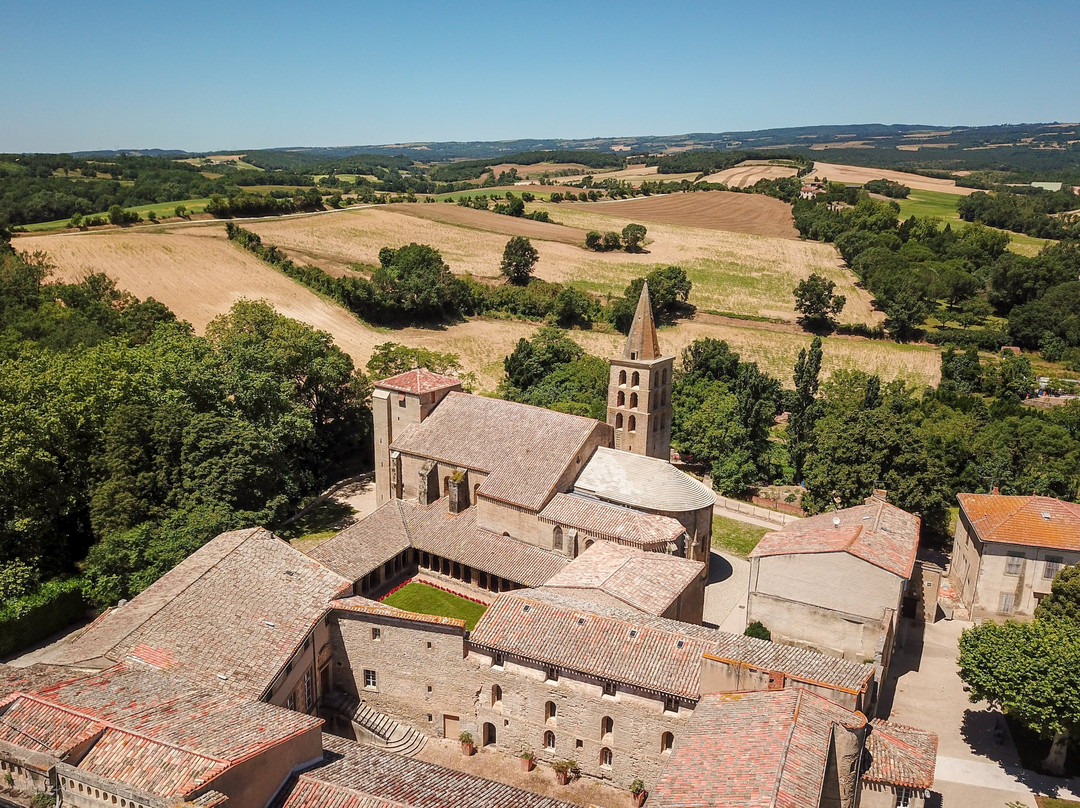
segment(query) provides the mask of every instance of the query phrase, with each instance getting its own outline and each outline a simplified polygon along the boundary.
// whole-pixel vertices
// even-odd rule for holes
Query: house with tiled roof
[[[894,808],[899,805],[915,808],[922,808],[934,784],[938,743],[937,735],[879,719],[871,721],[871,732],[867,740],[866,749],[869,762],[862,776],[862,798],[860,803],[863,808]]]
[[[26,795],[51,790],[62,804],[81,806],[118,806],[157,808],[188,802],[198,805],[261,808],[278,792],[293,771],[321,759],[321,719],[256,701],[239,694],[198,686],[136,662],[120,664],[93,674],[53,668],[47,678],[53,683],[41,686],[42,679],[0,696],[0,760],[12,778],[11,786]]]
[[[813,649],[854,661],[874,661],[882,672],[887,669],[895,634],[914,571],[919,543],[920,518],[888,503],[880,492],[861,505],[805,518],[765,535],[751,553],[746,621],[763,623],[776,642]],[[831,585],[842,579],[844,586]]]
[[[1080,505],[1048,497],[1000,495],[996,492],[989,494],[957,494],[959,509],[949,581],[973,619],[1031,617],[1041,597],[1049,594],[1052,581],[1062,567],[1080,562]]]

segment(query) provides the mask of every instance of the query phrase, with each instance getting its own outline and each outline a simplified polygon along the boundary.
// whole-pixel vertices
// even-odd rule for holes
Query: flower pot
[[[520,758],[521,767],[523,771],[528,772],[532,771],[535,766],[535,760],[532,758]]]
[[[635,806],[641,806],[644,804],[647,794],[645,790],[638,792],[631,795],[633,799]]]
[[[556,774],[557,780],[560,785],[568,785],[570,778],[570,771],[557,771]]]
[[[475,752],[475,744],[462,742],[461,747],[463,755],[468,756],[472,756]]]

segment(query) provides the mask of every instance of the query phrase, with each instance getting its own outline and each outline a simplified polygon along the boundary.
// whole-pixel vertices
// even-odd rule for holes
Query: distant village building
[[[960,493],[957,497],[959,509],[949,581],[973,619],[1031,617],[1041,598],[1048,594],[1053,579],[1063,566],[1080,563],[1080,505],[1047,497]]]
[[[866,504],[806,518],[764,536],[750,555],[750,579],[746,621],[760,621],[770,630],[773,640],[856,661],[873,661],[883,673],[887,669],[898,624],[914,568],[919,541],[920,519],[888,503],[882,494],[868,498]],[[843,585],[828,585],[830,581],[843,581]]]

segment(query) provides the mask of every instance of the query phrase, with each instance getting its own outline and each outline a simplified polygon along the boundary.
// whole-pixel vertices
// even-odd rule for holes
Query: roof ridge
[[[786,740],[781,749],[781,754],[773,789],[770,799],[770,808],[775,808],[778,804],[780,789],[794,732],[797,726],[804,690],[798,687],[795,698],[796,702]]]

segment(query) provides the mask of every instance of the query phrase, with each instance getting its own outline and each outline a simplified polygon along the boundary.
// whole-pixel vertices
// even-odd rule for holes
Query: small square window
[[[426,719],[429,723],[433,721],[433,714],[426,714]]]
[[[432,693],[433,691],[433,687],[430,685],[427,686],[427,691],[428,693]]]
[[[545,675],[548,682],[558,682],[558,673],[557,669],[553,668],[548,668]]]
[[[581,739],[577,739],[575,743],[575,749],[582,749],[583,747],[583,742]]]
[[[374,626],[371,630],[371,636],[372,640],[377,641],[381,640],[381,629]]]
[[[1060,571],[1064,565],[1064,558],[1061,556],[1051,556],[1047,555],[1045,561],[1044,578],[1052,580]]]
[[[493,658],[493,667],[502,668],[504,667],[504,662],[505,662],[503,654],[496,652]]]
[[[1008,615],[1014,612],[1015,599],[1014,593],[1010,592],[1005,593],[1001,593],[999,601],[999,614]]]
[[[1021,571],[1022,565],[1025,557],[1022,552],[1009,551],[1007,559],[1005,573],[1009,575],[1019,575]]]
[[[431,641],[428,641],[426,645],[427,648],[430,649],[432,648],[432,644]]]
[[[670,696],[665,698],[664,707],[665,712],[678,714],[680,705],[679,699]]]
[[[377,682],[376,671],[369,669],[364,669],[364,687],[370,689],[375,689],[377,686]]]
[[[615,696],[617,691],[617,687],[616,683],[612,682],[603,682],[603,695],[611,697]]]

